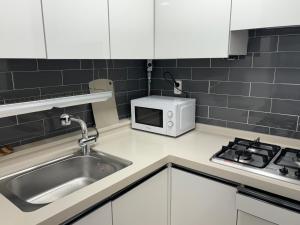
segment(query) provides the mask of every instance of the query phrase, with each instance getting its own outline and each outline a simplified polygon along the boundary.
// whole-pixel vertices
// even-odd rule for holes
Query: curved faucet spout
[[[97,135],[90,136],[88,135],[88,131],[86,123],[82,119],[78,118],[75,118],[74,116],[67,114],[62,114],[60,117],[61,125],[64,126],[70,126],[72,122],[75,122],[79,124],[81,129],[82,137],[78,142],[83,154],[89,154],[90,152],[90,145],[92,142],[96,142],[99,135],[97,131]]]

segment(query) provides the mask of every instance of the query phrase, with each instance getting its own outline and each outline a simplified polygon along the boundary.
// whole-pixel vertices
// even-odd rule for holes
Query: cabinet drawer
[[[237,209],[244,212],[260,218],[269,222],[281,225],[299,225],[300,218],[300,214],[296,212],[274,205],[264,201],[260,200],[241,194],[237,193],[236,201]]]

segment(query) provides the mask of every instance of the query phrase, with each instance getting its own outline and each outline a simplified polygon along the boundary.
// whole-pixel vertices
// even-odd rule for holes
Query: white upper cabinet
[[[229,36],[230,22],[231,0],[155,0],[155,58],[190,58],[227,57],[229,53]]]
[[[0,3],[0,58],[46,58],[43,25],[41,6],[41,0],[1,0]]]
[[[42,0],[43,8],[45,31],[46,38],[47,54],[48,58],[53,59],[105,59],[110,58],[109,41],[108,9],[107,0]]]
[[[232,13],[231,30],[237,30],[259,28],[277,27],[284,26],[300,25],[300,15],[299,11],[300,7],[300,0],[232,0]]]
[[[154,0],[109,0],[109,10],[110,30],[111,52],[111,57],[114,59],[152,59],[154,56]]]

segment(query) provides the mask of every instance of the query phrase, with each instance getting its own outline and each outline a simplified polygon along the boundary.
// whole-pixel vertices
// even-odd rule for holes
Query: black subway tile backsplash
[[[272,83],[274,79],[275,69],[273,68],[231,68],[229,74],[229,80],[232,81],[252,82],[263,82]]]
[[[279,46],[278,47],[278,51],[300,51],[300,35],[288,35],[286,36],[280,36]]]
[[[300,27],[296,27],[297,26],[293,27],[285,27],[279,28],[261,29],[257,29],[255,33],[256,36],[264,36],[281,35],[287,35],[296,34],[300,34]]]
[[[156,67],[176,67],[177,65],[177,60],[173,59],[165,59],[163,60],[154,60],[153,62],[153,66]]]
[[[112,69],[108,69],[108,79],[115,81],[116,80],[126,80],[127,78],[127,69],[125,68],[114,68]]]
[[[0,99],[4,100],[5,103],[11,103],[22,102],[31,100],[35,100],[40,98],[40,89],[38,88],[34,88],[32,89],[14,90],[0,92]]]
[[[300,67],[300,52],[276,52],[274,53],[254,53],[253,60],[253,66],[256,67]]]
[[[261,111],[270,112],[271,106],[271,101],[270,99],[262,98],[249,97],[239,96],[228,96],[228,107],[231,108],[242,109],[246,110],[250,110]]]
[[[81,90],[81,85],[79,84],[75,85],[67,85],[59,86],[49,87],[41,88],[41,95],[44,96],[49,96],[53,95],[55,97],[57,95],[61,94],[74,95],[71,93],[75,93]]]
[[[207,92],[209,87],[209,82],[207,81],[198,81],[184,80],[182,86],[183,84],[183,90],[191,92]]]
[[[245,96],[249,95],[250,83],[234,82],[224,82],[214,81],[210,81],[210,92],[213,93],[218,94],[237,95],[241,95]]]
[[[300,116],[300,101],[288,100],[277,99],[273,99],[272,102],[272,112],[275,113],[285,114],[296,115]]]
[[[39,59],[38,62],[38,69],[41,70],[57,70],[74,69],[80,69],[80,60],[53,60]]]
[[[249,38],[248,47],[248,52],[273,52],[277,50],[278,41],[278,37],[276,36],[268,36],[264,37],[255,37]]]
[[[200,123],[276,135],[300,139],[300,126],[299,122],[300,108],[300,27],[288,27],[284,28],[264,29],[249,30],[249,35],[248,54],[245,56],[241,56],[229,59],[189,59],[155,60],[152,76],[154,81],[151,92],[152,94],[161,95],[174,96],[173,89],[163,78],[162,72],[172,67],[172,71],[177,71],[176,68],[182,68],[191,69],[192,78],[183,77],[183,89],[187,92],[187,96],[196,99],[197,108],[196,121]],[[196,84],[200,81],[209,81],[209,86],[208,90]]]
[[[114,68],[121,68],[134,67],[138,67],[145,68],[146,65],[146,61],[144,60],[111,60]]]
[[[210,67],[210,59],[178,59],[177,63],[178,65],[176,66],[181,67]]]
[[[219,119],[229,121],[242,122],[246,123],[247,121],[248,112],[244,110],[232,109],[228,108],[210,107],[209,108],[209,117],[215,119]]]
[[[233,122],[228,121],[227,123],[227,127],[229,128],[238,129],[242,130],[255,132],[267,134],[269,133],[269,129],[268,127],[252,125],[243,123]]]
[[[209,80],[224,81],[228,80],[229,69],[227,68],[193,68],[192,71],[192,79],[195,80]]]
[[[199,106],[199,104],[196,108],[196,117],[203,117],[207,118],[208,117],[208,113],[209,107],[207,106]]]
[[[13,89],[12,74],[9,72],[0,72],[0,91],[9,90]]]
[[[250,55],[243,56],[239,56],[239,58],[235,60],[229,59],[221,59],[219,58],[215,59],[211,59],[211,66],[214,67],[251,67],[252,63],[252,54],[248,54]]]
[[[249,124],[252,124],[265,126],[269,127],[286,129],[291,130],[296,130],[297,124],[297,116],[285,115],[271,113],[255,112],[250,111],[249,118]]]
[[[6,144],[11,143],[19,142],[21,140],[28,139],[41,136],[44,134],[44,130],[43,121],[34,121],[36,122],[31,122],[12,126],[0,128],[0,143]]]
[[[191,97],[196,99],[196,104],[200,105],[215,106],[222,107],[226,107],[227,105],[227,96],[225,95],[220,95],[204,93],[191,93]]]
[[[63,73],[63,84],[66,85],[75,84],[88,83],[94,79],[93,77],[94,71],[92,70],[64,70]]]
[[[196,122],[198,123],[202,123],[204,124],[217,126],[226,127],[227,125],[227,121],[223,120],[208,118],[196,117]]]
[[[35,59],[0,59],[0,72],[17,71],[33,71],[37,70],[37,60]]]
[[[189,79],[190,81],[191,77],[191,68],[163,68],[162,73],[163,77],[167,77],[165,78],[170,79],[170,75],[169,77],[168,73],[171,73],[175,79]]]
[[[298,69],[283,68],[279,68],[276,70],[275,79],[275,83],[285,83],[296,84],[300,84],[300,68]]]
[[[282,129],[270,128],[270,134],[273,135],[281,136],[285,137],[292,138],[300,139],[300,132],[297,132],[289,130]]]
[[[146,60],[70,60],[18,59],[14,60],[10,59],[0,59],[0,104],[5,104],[28,101],[80,94],[88,92],[88,83],[94,79],[100,78],[105,79],[109,78],[113,80],[115,85],[117,107],[120,118],[130,117],[129,100],[147,95],[147,83]],[[59,117],[63,113],[69,113],[76,116],[79,116],[87,122],[88,126],[94,126],[94,122],[91,104],[80,105],[64,108],[26,114],[0,119],[0,145],[11,144],[15,146],[25,144],[42,139],[75,131],[79,129],[78,125],[74,124],[69,127],[61,127]]]
[[[10,126],[18,124],[17,123],[17,117],[15,116],[12,116],[8,117],[0,118],[0,127]]]
[[[62,85],[62,76],[60,71],[37,71],[33,72],[14,72],[13,75],[14,81],[14,85],[15,89],[35,88],[36,87],[57,86]]]

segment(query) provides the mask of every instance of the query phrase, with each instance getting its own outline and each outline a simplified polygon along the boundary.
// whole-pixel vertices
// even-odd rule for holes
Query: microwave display
[[[136,106],[135,109],[135,121],[136,123],[148,125],[158,127],[163,127],[163,111],[158,109],[149,108],[139,107]]]

